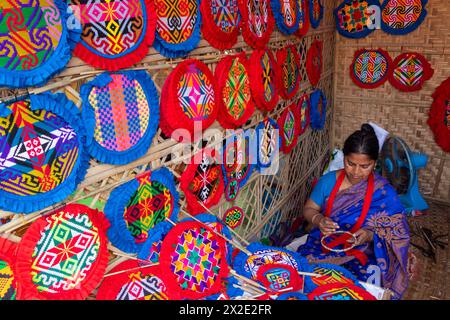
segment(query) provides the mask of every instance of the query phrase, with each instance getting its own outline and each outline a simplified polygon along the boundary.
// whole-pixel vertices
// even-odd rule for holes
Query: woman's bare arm
[[[304,207],[303,213],[304,217],[309,223],[313,225],[313,227],[318,227],[324,235],[329,235],[327,234],[333,233],[339,228],[338,224],[332,221],[330,218],[326,217],[320,213],[320,208],[315,202],[310,199],[308,199]]]

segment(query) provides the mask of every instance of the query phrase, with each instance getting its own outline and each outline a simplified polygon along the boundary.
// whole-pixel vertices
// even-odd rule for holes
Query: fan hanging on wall
[[[418,179],[418,169],[426,167],[428,159],[428,155],[416,152],[412,152],[404,140],[397,136],[390,135],[386,140],[381,151],[379,161],[379,165],[382,175],[389,180],[390,184],[396,189],[402,203],[405,207],[408,214],[417,215],[417,211],[428,209],[428,205],[420,193]]]

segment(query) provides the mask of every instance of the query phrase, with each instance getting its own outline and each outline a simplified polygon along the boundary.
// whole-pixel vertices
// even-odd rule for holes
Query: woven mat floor
[[[427,242],[424,238],[417,235],[418,230],[417,226],[430,229],[433,237],[443,235],[439,240],[447,244],[444,248],[440,248],[436,243],[432,242],[436,248],[435,252],[436,262],[433,261],[433,258],[424,256],[419,249],[412,246],[410,250],[417,258],[417,269],[403,298],[405,300],[450,300],[450,264],[449,260],[450,254],[450,248],[448,245],[448,238],[450,227],[450,207],[434,203],[429,203],[430,207],[422,216],[408,218],[411,234],[411,242],[424,248],[428,248]]]

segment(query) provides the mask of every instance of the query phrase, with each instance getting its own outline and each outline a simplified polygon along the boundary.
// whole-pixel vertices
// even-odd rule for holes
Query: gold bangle
[[[320,213],[316,213],[312,218],[311,220],[311,224],[314,225],[314,218],[315,218],[320,215],[322,215]]]

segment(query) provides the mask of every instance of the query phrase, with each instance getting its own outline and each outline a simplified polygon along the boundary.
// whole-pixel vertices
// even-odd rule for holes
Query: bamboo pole
[[[229,227],[229,231],[234,235],[237,237],[247,246],[249,245],[249,242],[238,234],[237,232],[230,228]],[[198,201],[201,206],[209,213],[215,216],[217,216],[208,208],[200,201]]]
[[[239,244],[229,239],[225,236],[215,230],[211,228],[212,231],[217,235],[224,239],[224,240],[248,255],[251,255],[251,251],[250,253],[246,248]],[[191,218],[195,221],[202,224],[206,226],[206,224],[185,211],[181,209],[180,212],[181,212]]]

